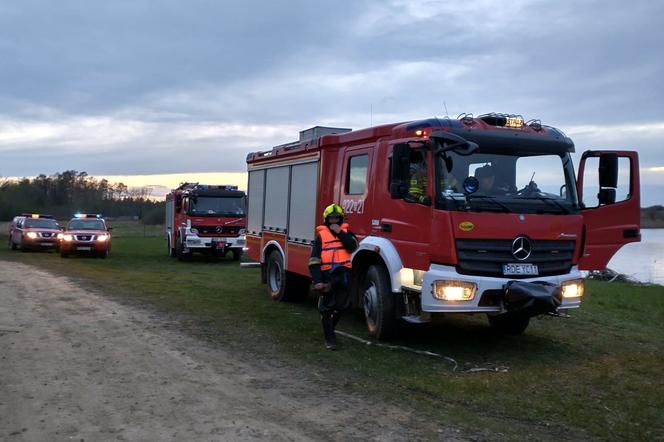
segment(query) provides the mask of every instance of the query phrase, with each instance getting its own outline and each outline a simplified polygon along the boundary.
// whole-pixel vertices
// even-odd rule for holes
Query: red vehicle
[[[426,322],[436,315],[457,313],[486,314],[492,327],[515,335],[524,331],[533,315],[558,314],[580,306],[585,288],[580,270],[603,269],[622,244],[640,241],[640,206],[638,154],[631,151],[587,151],[581,157],[577,181],[572,161],[573,143],[562,131],[515,115],[489,114],[475,118],[465,114],[456,119],[433,119],[390,124],[355,131],[318,127],[301,132],[299,141],[248,155],[248,213],[247,248],[250,258],[260,263],[269,295],[276,300],[295,298],[308,291],[308,263],[315,226],[320,223],[324,206],[338,202],[361,243],[353,258],[352,298],[355,306],[363,308],[369,332],[381,339],[396,332],[400,322]],[[411,197],[413,182],[424,182],[417,199]],[[425,179],[411,181],[416,166]]]
[[[102,217],[97,214],[76,214],[69,222],[65,230],[59,235],[60,243],[60,253],[61,257],[66,258],[73,254],[81,254],[97,256],[105,259],[109,256],[111,248],[111,239],[110,228]]]
[[[194,252],[221,255],[231,252],[234,260],[240,260],[245,244],[246,215],[245,217],[246,195],[235,186],[227,185],[203,185],[196,183],[184,183],[166,195],[166,209],[165,232],[169,256],[184,260],[188,259]]]
[[[60,232],[60,228],[56,220],[50,215],[26,213],[21,215],[14,217],[9,229],[9,245],[12,250],[19,249],[23,251],[34,250],[46,250],[57,249],[58,243],[57,236]]]

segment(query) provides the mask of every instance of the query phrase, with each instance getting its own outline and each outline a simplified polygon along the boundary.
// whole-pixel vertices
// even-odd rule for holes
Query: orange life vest
[[[324,225],[319,225],[316,230],[321,239],[321,270],[326,271],[335,269],[340,266],[352,268],[351,253],[346,250],[340,240],[332,234],[328,227]],[[344,222],[341,226],[341,231],[348,232],[348,224]]]

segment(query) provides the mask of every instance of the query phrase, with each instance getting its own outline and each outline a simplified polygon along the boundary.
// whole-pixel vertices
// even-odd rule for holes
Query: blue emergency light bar
[[[36,219],[41,218],[51,219],[55,218],[51,215],[42,214],[28,213],[23,213],[19,216],[29,217],[30,218]]]
[[[195,186],[197,189],[202,190],[218,189],[221,190],[238,190],[238,186],[236,185],[203,185],[199,184]]]
[[[77,213],[73,215],[75,216],[73,217],[80,219],[94,218],[98,219],[102,218],[102,215],[100,214],[90,214]]]

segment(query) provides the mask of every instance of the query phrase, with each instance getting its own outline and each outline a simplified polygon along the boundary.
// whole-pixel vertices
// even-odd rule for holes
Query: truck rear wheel
[[[519,335],[523,333],[529,325],[530,317],[519,315],[508,314],[492,315],[488,315],[489,324],[492,328],[501,333],[515,335]]]
[[[308,292],[308,280],[305,278],[287,271],[286,271],[281,253],[277,250],[273,250],[268,257],[266,267],[267,290],[270,297],[273,301],[288,302],[292,302],[301,300],[305,298]]]
[[[175,249],[171,247],[171,243],[170,238],[168,235],[166,238],[167,242],[168,256],[171,257],[176,257],[176,253]]]
[[[235,261],[239,261],[242,255],[242,251],[237,249],[233,249],[232,252],[233,260]]]
[[[363,288],[363,306],[366,323],[369,333],[379,339],[384,339],[396,334],[398,327],[398,320],[396,317],[396,297],[391,291],[389,277],[385,268],[381,265],[372,265],[368,269],[364,279]]]

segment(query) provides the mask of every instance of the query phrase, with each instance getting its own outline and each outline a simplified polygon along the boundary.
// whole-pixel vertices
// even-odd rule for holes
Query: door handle
[[[383,223],[381,226],[381,231],[387,232],[391,232],[392,230],[392,225],[388,223]]]

